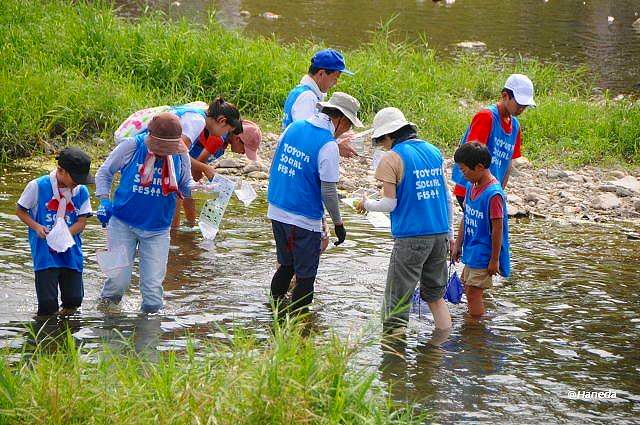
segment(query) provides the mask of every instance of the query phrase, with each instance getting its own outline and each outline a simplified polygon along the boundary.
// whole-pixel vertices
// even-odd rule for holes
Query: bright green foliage
[[[424,415],[417,415],[405,406],[394,406],[374,383],[375,374],[359,370],[352,365],[354,357],[362,347],[360,343],[342,340],[334,336],[303,336],[303,324],[287,322],[283,324],[275,324],[272,335],[264,342],[235,329],[228,343],[208,341],[198,343],[191,341],[184,352],[170,352],[158,355],[155,351],[136,353],[134,345],[112,344],[118,347],[89,352],[75,345],[69,333],[56,350],[41,343],[33,354],[22,354],[22,359],[12,364],[8,351],[0,352],[0,424],[104,424],[199,424],[363,424],[424,423]]]
[[[98,135],[106,138],[134,110],[151,106],[197,100],[211,101],[218,93],[238,104],[244,113],[274,129],[278,129],[283,99],[307,69],[310,57],[319,46],[307,43],[283,45],[273,39],[247,36],[221,29],[212,16],[206,25],[194,26],[185,21],[171,22],[158,13],[146,15],[134,21],[118,18],[109,3],[23,0],[3,0],[0,10],[0,125],[0,160],[39,150],[47,142],[65,143]],[[591,78],[584,69],[571,70],[532,59],[463,55],[453,59],[443,59],[423,43],[399,43],[392,41],[388,24],[355,50],[346,52],[348,66],[358,72],[355,77],[342,76],[337,89],[354,95],[362,102],[366,122],[380,108],[393,105],[405,111],[409,118],[420,126],[422,136],[451,153],[478,108],[497,100],[505,78],[512,72],[526,73],[534,82],[539,108],[524,112],[523,119],[525,154],[535,160],[568,162],[576,164],[597,163],[603,159],[632,163],[640,162],[640,104],[629,100],[613,101],[606,95],[594,98]]]

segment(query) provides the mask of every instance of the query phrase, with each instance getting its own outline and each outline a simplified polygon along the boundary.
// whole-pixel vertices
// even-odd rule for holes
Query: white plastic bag
[[[124,246],[120,245],[116,247],[111,247],[109,241],[107,230],[104,230],[107,241],[107,249],[100,249],[96,251],[96,259],[101,270],[107,277],[114,278],[118,276],[121,271],[131,265],[127,249]]]
[[[235,189],[234,192],[238,199],[239,200],[244,203],[244,206],[247,207],[256,199],[257,195],[254,189],[250,183],[246,181],[242,181],[240,189]]]
[[[201,211],[198,224],[204,238],[211,240],[215,238],[218,232],[221,221],[227,206],[236,186],[236,182],[228,177],[224,177],[220,174],[216,174],[211,182],[219,196],[215,199],[211,199],[207,201]]]
[[[372,159],[371,169],[375,171],[377,168],[382,158],[385,154],[385,152],[384,151],[380,149],[376,149],[373,154]]]
[[[381,212],[375,211],[371,211],[367,213],[367,218],[370,223],[376,228],[390,228],[391,224],[390,220],[388,216]]]
[[[59,253],[65,252],[71,247],[75,245],[75,242],[70,232],[64,217],[64,215],[56,218],[55,224],[50,232],[47,234],[46,239],[48,246],[53,250]]]
[[[368,138],[373,132],[373,129],[369,129],[358,133],[353,134],[353,135],[349,140],[349,142],[354,149],[360,154],[364,154],[365,142]]]

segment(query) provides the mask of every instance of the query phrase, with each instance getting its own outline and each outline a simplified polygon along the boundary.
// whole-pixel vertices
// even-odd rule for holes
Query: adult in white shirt
[[[352,75],[354,74],[346,68],[344,58],[341,53],[333,49],[326,49],[316,52],[312,58],[308,72],[295,88],[291,90],[284,104],[284,115],[282,125],[283,132],[288,125],[297,120],[304,120],[312,117],[318,112],[317,104],[325,99],[327,91],[335,86],[341,74]],[[353,157],[357,153],[350,144],[348,138],[343,138],[338,145],[340,155],[347,158]]]

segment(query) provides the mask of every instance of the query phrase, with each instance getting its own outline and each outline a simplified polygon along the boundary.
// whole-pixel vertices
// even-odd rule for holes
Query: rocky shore
[[[589,166],[582,167],[578,170],[570,170],[559,167],[536,168],[524,157],[514,161],[514,167],[508,185],[508,208],[510,216],[599,222],[630,221],[640,226],[640,168],[632,172],[618,170],[612,170]],[[266,189],[270,162],[279,136],[273,133],[265,133],[259,154],[263,160],[259,163],[249,163],[245,158],[238,155],[227,155],[216,163],[218,172],[225,174],[241,175],[252,182],[256,188]],[[360,187],[371,188],[378,186],[371,166],[373,149],[367,149],[361,157],[341,160],[341,181],[338,187],[342,196],[347,196]],[[447,168],[451,167],[453,159],[447,158]]]

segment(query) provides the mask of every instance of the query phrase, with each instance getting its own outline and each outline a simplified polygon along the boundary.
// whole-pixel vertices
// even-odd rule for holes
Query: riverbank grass
[[[135,20],[119,18],[110,2],[5,0],[0,11],[0,87],[0,161],[44,151],[80,141],[95,143],[97,137],[104,139],[101,150],[112,146],[111,132],[132,112],[145,107],[199,100],[211,101],[218,93],[238,104],[244,114],[273,130],[278,130],[282,105],[287,93],[307,70],[309,58],[320,46],[309,43],[283,44],[272,38],[250,37],[222,29],[212,15],[207,23],[198,26],[185,20],[169,21],[159,13],[149,13]],[[463,54],[454,59],[443,59],[424,43],[397,42],[390,23],[356,48],[345,53],[350,68],[358,72],[352,77],[343,76],[335,89],[349,92],[362,102],[364,121],[369,123],[375,111],[390,105],[399,107],[420,127],[422,136],[451,154],[474,114],[480,107],[496,101],[507,75],[517,71],[529,75],[535,84],[538,107],[527,111],[521,117],[524,133],[524,153],[534,161],[570,163],[576,165],[605,161],[636,165],[640,162],[640,103],[627,98],[614,102],[606,92],[595,97],[593,77],[584,69],[568,70],[556,64],[530,59]]]
[[[322,424],[357,424],[420,423],[425,417],[415,416],[409,410],[395,408],[374,384],[375,374],[352,367],[353,358],[361,347],[352,341],[344,341],[335,336],[304,337],[300,323],[278,324],[266,342],[236,330],[227,344],[208,340],[188,344],[185,352],[169,352],[157,354],[154,347],[149,348],[152,352],[136,353],[132,345],[116,352],[109,349],[89,352],[76,346],[69,333],[56,351],[37,348],[34,354],[12,364],[7,351],[0,354],[0,424],[65,424],[74,423],[181,424],[290,424],[299,423]]]

